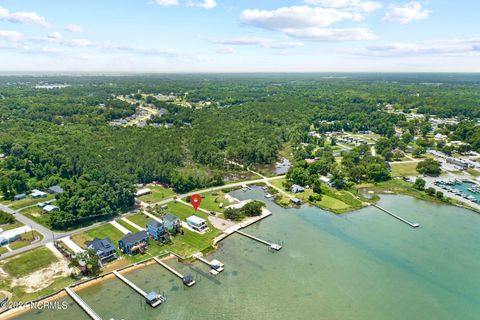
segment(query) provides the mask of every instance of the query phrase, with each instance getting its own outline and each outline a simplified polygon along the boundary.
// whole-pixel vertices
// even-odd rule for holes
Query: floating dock
[[[102,318],[79,297],[70,287],[65,287],[65,290],[68,294],[84,311],[94,320],[102,320]]]
[[[155,257],[152,258],[159,264],[171,272],[182,280],[184,284],[185,285],[189,287],[193,286],[196,283],[192,276],[188,275],[185,276],[180,273],[174,269],[163,262],[159,259]]]
[[[412,227],[412,228],[416,228],[420,226],[418,223],[414,223],[407,221],[409,220],[404,219],[393,213],[375,204],[373,204],[371,205],[386,213],[399,220]]]
[[[194,254],[193,257],[202,262],[210,266],[211,268],[210,273],[214,274],[212,275],[217,275],[224,270],[224,264],[221,262],[217,260],[215,260],[209,261],[205,259],[199,254]]]
[[[267,241],[261,239],[252,235],[246,233],[239,230],[234,231],[240,234],[256,241],[264,244],[277,251],[278,251],[283,247],[279,244],[271,243]]]
[[[118,278],[129,286],[136,291],[146,299],[146,303],[153,307],[156,307],[165,301],[166,301],[166,298],[159,294],[155,292],[152,292],[148,294],[125,277],[115,270],[115,271],[111,272]]]

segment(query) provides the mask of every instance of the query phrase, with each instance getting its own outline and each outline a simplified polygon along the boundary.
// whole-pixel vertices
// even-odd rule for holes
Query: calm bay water
[[[236,234],[225,240],[219,250],[209,256],[225,262],[226,270],[217,277],[210,276],[207,266],[199,263],[182,264],[172,260],[167,263],[186,273],[194,274],[198,282],[193,288],[185,288],[180,280],[158,265],[153,265],[125,274],[128,278],[146,291],[154,290],[165,293],[168,301],[157,308],[152,310],[138,294],[116,278],[77,292],[103,319],[263,319],[449,319],[478,319],[480,314],[480,215],[460,208],[432,204],[401,196],[385,196],[379,204],[412,221],[420,224],[420,228],[413,229],[375,208],[369,208],[353,213],[338,216],[313,207],[286,210],[269,202],[268,207],[275,214],[245,231],[265,239],[284,242],[284,248],[280,252],[270,253],[265,246]],[[64,311],[47,311],[25,314],[18,319],[89,319],[74,306]],[[262,190],[256,189],[248,192],[237,191],[232,194],[240,199],[255,198],[264,200]]]

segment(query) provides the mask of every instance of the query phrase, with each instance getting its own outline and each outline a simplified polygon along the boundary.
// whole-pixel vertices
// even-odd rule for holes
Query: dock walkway
[[[128,285],[133,289],[139,293],[141,295],[146,298],[147,297],[147,293],[133,283],[125,277],[115,270],[113,273],[115,276]]]
[[[185,282],[186,277],[174,269],[163,262],[159,259],[155,257],[152,258],[159,264],[171,272],[178,277],[183,281],[185,285],[189,286],[193,286],[195,283],[195,281],[194,280],[186,282],[186,280]]]
[[[412,227],[412,228],[416,228],[420,226],[418,223],[413,223],[383,208],[375,204],[373,204],[371,205],[386,213],[399,220]]]
[[[253,240],[254,240],[264,244],[277,251],[281,249],[282,247],[281,245],[269,242],[261,239],[252,235],[251,235],[239,230],[234,231]]]
[[[70,287],[65,287],[65,290],[68,294],[84,311],[94,320],[102,320],[102,319],[99,315],[95,313],[95,311],[86,304]]]

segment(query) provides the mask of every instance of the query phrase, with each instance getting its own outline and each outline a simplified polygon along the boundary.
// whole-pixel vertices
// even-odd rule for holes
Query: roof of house
[[[64,191],[63,188],[59,187],[61,186],[55,185],[53,187],[52,185],[49,189],[48,188],[49,192],[54,193],[62,193]]]
[[[87,245],[92,248],[98,252],[98,251],[107,252],[113,250],[115,250],[115,247],[109,238],[99,239],[100,238],[95,238]]]
[[[120,241],[123,241],[124,244],[127,245],[136,243],[145,239],[148,238],[147,232],[145,231],[138,231],[140,232],[133,233],[129,233],[123,237]]]
[[[44,212],[45,211],[50,212],[55,210],[59,208],[58,207],[50,204],[49,204],[43,207]]]
[[[45,192],[44,192],[34,189],[31,194],[33,196],[37,196],[35,195],[40,196],[45,195]]]
[[[177,220],[179,220],[179,218],[171,214],[167,214],[165,215],[164,215],[163,219],[164,221],[173,222]]]
[[[187,218],[188,223],[189,222],[191,222],[195,224],[201,224],[205,222],[205,220],[197,216],[193,215]]]
[[[163,224],[156,220],[151,220],[147,222],[147,225],[148,227],[157,228],[163,227]]]

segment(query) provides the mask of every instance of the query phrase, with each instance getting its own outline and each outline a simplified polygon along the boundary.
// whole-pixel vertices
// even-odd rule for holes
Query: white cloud
[[[480,53],[480,38],[473,38],[469,39],[455,39],[447,40],[429,41],[417,43],[394,43],[381,45],[371,46],[361,49],[356,49],[345,51],[344,52],[350,53],[356,55],[373,56],[388,57],[409,56],[432,55],[462,55],[476,53]]]
[[[397,22],[401,24],[405,24],[410,22],[415,21],[423,20],[428,18],[431,12],[430,10],[422,8],[422,6],[419,2],[413,1],[403,5],[395,4],[390,5],[390,11],[384,16],[382,20],[388,22]]]
[[[155,0],[156,3],[161,6],[175,6],[179,4],[178,0]]]
[[[0,40],[5,40],[15,42],[17,42],[23,39],[23,37],[21,33],[16,31],[4,31],[0,30]]]
[[[240,19],[243,23],[254,26],[272,30],[279,30],[287,28],[327,27],[336,22],[345,20],[358,21],[364,20],[361,14],[339,10],[334,8],[327,8],[304,6],[293,6],[291,7],[282,7],[271,11],[255,9],[248,9],[243,11],[240,16]]]
[[[263,48],[275,49],[279,49],[294,48],[303,46],[303,42],[287,42],[274,40],[269,38],[248,36],[243,37],[227,38],[213,38],[209,39],[209,42],[217,44],[239,46],[259,46]]]
[[[305,0],[304,3],[317,6],[321,6],[331,8],[341,8],[347,10],[355,10],[362,11],[367,13],[375,11],[382,8],[382,4],[376,1],[362,0]]]
[[[69,24],[65,26],[65,28],[66,30],[72,33],[79,33],[84,31],[85,30],[83,26],[76,24]]]
[[[326,28],[337,22],[344,21],[360,21],[364,19],[363,15],[357,12],[346,11],[335,8],[327,8],[304,6],[295,6],[291,7],[284,7],[270,11],[254,9],[249,9],[242,12],[240,19],[243,23],[254,26],[274,31],[281,32],[287,36],[314,41],[340,41],[363,40],[370,40],[375,38],[374,34],[367,28],[361,27],[339,28]]]
[[[46,20],[46,19],[35,12],[9,12],[7,8],[0,7],[0,20],[8,21],[14,23],[20,23],[35,24],[44,27],[49,27],[50,25]]]
[[[216,1],[214,0],[203,0],[199,2],[194,1],[190,0],[188,3],[188,6],[193,7],[198,7],[206,9],[212,9],[216,7],[217,5]]]
[[[217,53],[222,54],[229,55],[236,54],[236,50],[234,48],[228,47],[220,47],[215,50]]]

